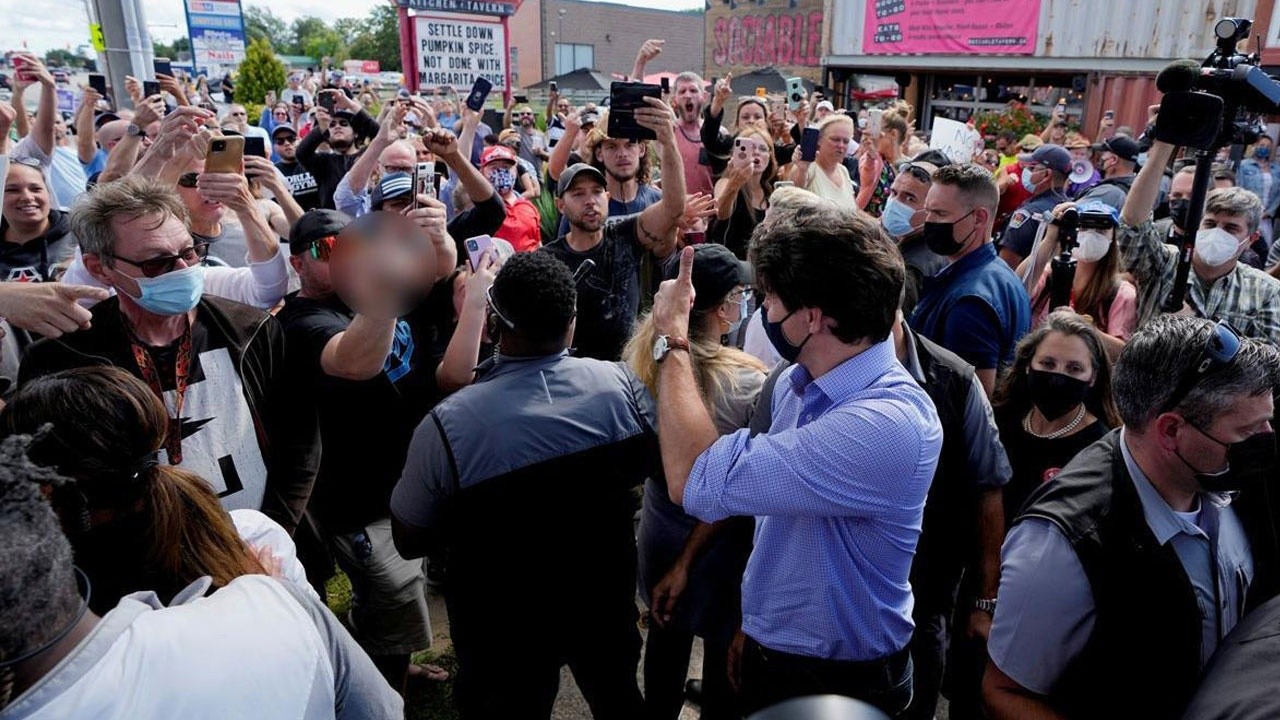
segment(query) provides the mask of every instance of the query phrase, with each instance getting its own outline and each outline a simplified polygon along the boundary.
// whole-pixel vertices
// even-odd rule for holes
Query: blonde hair
[[[160,215],[157,226],[173,216],[187,226],[189,219],[188,211],[174,187],[135,175],[128,175],[121,179],[96,186],[91,192],[84,193],[71,209],[69,220],[71,233],[77,238],[83,253],[110,256],[117,240],[112,222],[118,218],[128,221],[145,216]]]
[[[723,304],[723,300],[714,307],[700,312],[695,310],[691,315],[690,338],[690,358],[699,393],[709,411],[713,411],[714,399],[737,389],[740,383],[740,371],[746,369],[767,373],[769,369],[755,357],[735,348],[722,345],[719,341],[718,333],[710,334],[715,310]],[[641,319],[623,351],[622,358],[633,370],[655,398],[658,397],[658,363],[654,360],[652,349],[658,335],[652,314],[648,313]]]
[[[854,123],[851,117],[845,114],[835,113],[831,113],[818,122],[817,126],[822,136],[825,136],[827,129],[831,126],[837,124],[846,124],[851,132],[854,130]]]

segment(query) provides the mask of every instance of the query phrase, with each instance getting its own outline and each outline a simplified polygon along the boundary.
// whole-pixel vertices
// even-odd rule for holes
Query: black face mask
[[[1189,199],[1182,198],[1168,200],[1168,216],[1172,218],[1176,226],[1185,231],[1185,225],[1187,221],[1190,203]]]
[[[934,222],[926,221],[923,225],[922,236],[929,250],[935,254],[946,257],[954,256],[962,250],[977,229],[976,225],[963,240],[957,241],[954,236],[954,225],[975,212],[971,211],[954,222]]]
[[[1086,398],[1091,387],[1088,382],[1059,373],[1033,369],[1028,371],[1027,384],[1030,397],[1033,404],[1047,420],[1053,421],[1080,405]]]
[[[1195,473],[1195,479],[1204,491],[1216,493],[1238,491],[1248,486],[1269,481],[1274,473],[1277,451],[1274,433],[1259,433],[1236,443],[1224,443],[1196,427],[1200,433],[1214,442],[1227,448],[1228,467],[1221,471],[1209,473],[1198,470],[1178,452],[1176,456]]]

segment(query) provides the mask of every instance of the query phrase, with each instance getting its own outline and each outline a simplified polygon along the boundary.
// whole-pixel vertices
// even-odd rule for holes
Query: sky
[[[0,51],[20,49],[24,40],[30,49],[40,54],[55,48],[68,48],[74,51],[78,45],[89,43],[87,17],[82,0],[74,0],[58,5],[56,14],[49,11],[50,5],[29,0],[0,0],[0,15],[4,20],[0,27]],[[272,0],[268,3],[242,0],[245,5],[267,5],[288,23],[300,16],[313,15],[330,22],[342,17],[357,17],[365,15],[376,5],[387,0],[342,0],[326,3],[313,0]],[[166,42],[187,34],[182,0],[142,0],[143,10],[153,38]],[[678,10],[703,6],[703,0],[639,0],[620,4],[642,7]]]

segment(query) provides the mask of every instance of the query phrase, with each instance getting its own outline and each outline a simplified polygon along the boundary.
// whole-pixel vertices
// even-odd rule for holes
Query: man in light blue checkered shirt
[[[663,284],[653,306],[659,338],[653,352],[660,359],[659,434],[669,491],[688,513],[709,522],[736,515],[756,516],[755,546],[743,579],[741,681],[747,713],[796,696],[833,692],[865,700],[894,715],[910,701],[912,672],[907,646],[912,633],[912,597],[908,577],[921,526],[923,507],[941,448],[942,429],[932,401],[896,359],[890,335],[905,274],[902,257],[876,223],[799,190],[778,196],[754,237],[751,253],[758,286],[765,292],[765,330],[781,356],[796,363],[779,380],[773,394],[774,418],[769,432],[752,438],[746,430],[719,438],[699,395],[687,350],[688,313],[692,303],[692,249],[684,250],[678,279]]]

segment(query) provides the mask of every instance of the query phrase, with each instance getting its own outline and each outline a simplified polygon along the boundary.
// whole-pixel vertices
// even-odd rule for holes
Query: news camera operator
[[[1280,344],[1280,281],[1263,272],[1237,261],[1239,256],[1258,236],[1263,205],[1255,195],[1237,187],[1209,191],[1204,208],[1204,216],[1198,227],[1182,314],[1226,320],[1243,335]],[[1151,212],[1158,195],[1163,169],[1174,154],[1174,145],[1156,139],[1148,152],[1147,161],[1135,180],[1124,205],[1116,240],[1125,268],[1135,278],[1138,290],[1138,329],[1161,313],[1161,305],[1174,288],[1180,248],[1165,242],[1165,238],[1152,221]]]

